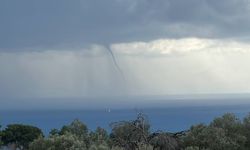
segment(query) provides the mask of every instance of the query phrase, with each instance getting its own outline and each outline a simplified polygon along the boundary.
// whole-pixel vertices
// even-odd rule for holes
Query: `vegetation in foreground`
[[[52,129],[48,137],[44,137],[42,131],[38,128],[33,126],[18,124],[13,124],[9,125],[0,132],[1,138],[0,144],[4,147],[8,147],[9,149],[34,150],[250,150],[250,113],[242,121],[233,114],[228,113],[220,117],[216,118],[209,124],[200,124],[192,126],[188,131],[183,131],[175,133],[163,132],[164,131],[150,132],[150,125],[145,115],[140,113],[135,120],[115,122],[110,125],[112,130],[110,134],[104,129],[99,127],[94,131],[89,131],[85,124],[78,120],[74,120],[71,124],[63,126],[60,130],[56,129]]]

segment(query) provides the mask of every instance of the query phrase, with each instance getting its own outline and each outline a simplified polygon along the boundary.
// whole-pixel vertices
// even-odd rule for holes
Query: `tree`
[[[246,141],[245,146],[249,148],[250,146],[250,112],[243,120],[244,132],[245,138],[246,136]]]
[[[77,119],[73,120],[69,125],[64,125],[60,130],[56,129],[52,129],[50,132],[50,136],[62,135],[71,134],[75,136],[80,140],[84,142],[87,148],[91,145],[90,144],[88,130],[87,126],[79,120]]]
[[[244,150],[245,148],[245,144],[246,138],[243,133],[243,129],[244,129],[241,122],[237,117],[232,114],[226,114],[221,117],[217,118],[216,118],[207,126],[208,125],[201,124],[194,126],[193,125],[187,135],[183,138],[185,148],[190,147],[198,147],[199,149],[220,150],[218,149],[225,150],[223,149],[230,150]]]
[[[60,130],[56,129],[51,129],[51,131],[49,133],[50,137],[51,136],[59,135],[60,134]]]
[[[30,143],[34,140],[40,136],[43,136],[43,134],[41,130],[39,128],[27,125],[17,124],[10,124],[12,125],[8,125],[6,129],[2,131],[2,140],[5,145],[9,145],[13,144],[14,145],[14,149],[18,148],[21,149],[27,149]]]
[[[241,123],[240,119],[238,119],[235,115],[230,113],[227,113],[225,114],[221,117],[215,118],[210,124],[211,127],[215,127],[219,128],[224,129],[227,135],[227,136],[234,137],[235,137],[235,134],[241,134],[243,130],[243,127]]]
[[[88,136],[88,129],[86,125],[79,120],[77,119],[76,119],[69,125],[63,126],[59,133],[61,135],[62,135],[68,132],[81,138],[84,138]]]
[[[108,146],[109,140],[109,136],[106,130],[100,127],[96,127],[98,128],[94,131],[96,132],[91,132],[89,135],[89,137],[90,145],[94,145],[96,146],[103,145]]]
[[[154,150],[175,150],[179,149],[177,140],[171,135],[167,133],[154,133],[148,137],[150,137],[150,144],[153,146]]]
[[[229,142],[231,145],[231,147],[235,147],[235,150],[237,146],[239,150],[240,149],[244,149],[246,141],[246,138],[244,134],[244,127],[241,122],[241,120],[237,118],[234,114],[230,113],[226,113],[221,117],[215,118],[213,122],[209,125],[212,127],[219,128],[224,130],[225,134],[229,139],[230,140]],[[232,149],[234,148],[230,148]]]
[[[0,148],[3,144],[2,139],[2,134],[3,136],[2,129],[1,131],[2,126],[0,124]]]
[[[200,148],[204,147],[208,147],[208,146],[205,141],[206,135],[204,135],[204,130],[208,129],[207,128],[207,126],[203,124],[197,124],[199,125],[192,126],[186,136],[185,135],[183,139],[184,145],[184,147],[190,147],[192,146]]]
[[[70,133],[66,133],[62,135],[57,135],[46,138],[40,137],[32,142],[29,147],[29,150],[86,150],[86,144],[78,137],[77,136]]]
[[[112,141],[113,146],[119,146],[129,150],[133,150],[137,149],[142,145],[148,145],[149,143],[148,138],[150,126],[146,118],[146,116],[140,113],[139,113],[136,119],[131,121],[124,121],[113,123],[111,125],[112,131],[110,137]]]

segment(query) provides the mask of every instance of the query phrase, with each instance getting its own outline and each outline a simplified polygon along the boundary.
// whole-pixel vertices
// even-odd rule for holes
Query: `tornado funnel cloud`
[[[125,81],[125,77],[123,72],[118,63],[117,64],[117,60],[112,50],[107,46],[107,49],[112,59],[112,61],[116,69],[119,73],[121,76],[123,80],[124,81]]]

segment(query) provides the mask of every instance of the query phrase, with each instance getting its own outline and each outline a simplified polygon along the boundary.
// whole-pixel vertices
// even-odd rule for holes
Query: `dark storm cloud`
[[[191,36],[196,37],[221,38],[241,38],[248,37],[249,33],[250,19],[249,15],[250,9],[248,0],[159,0],[155,1],[149,0],[78,0],[71,1],[67,0],[45,0],[41,1],[31,0],[1,0],[0,4],[0,47],[1,51],[18,51],[26,49],[51,49],[78,48],[93,44],[108,44],[118,42],[152,40],[158,38],[179,38]]]

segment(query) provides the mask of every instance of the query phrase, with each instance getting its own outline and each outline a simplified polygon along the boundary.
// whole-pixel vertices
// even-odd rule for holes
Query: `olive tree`
[[[68,133],[63,134],[65,135],[59,135],[51,136],[48,138],[46,138],[40,137],[32,142],[29,147],[29,150],[87,150],[86,144],[80,139],[75,135]]]
[[[197,147],[200,149],[208,149],[212,150],[217,149],[238,150],[242,150],[246,149],[245,146],[246,138],[243,133],[244,129],[241,122],[235,115],[231,114],[227,113],[229,114],[226,114],[221,117],[216,118],[208,125],[201,124],[194,126],[193,125],[187,135],[183,138],[184,143],[184,147]]]
[[[13,148],[16,149],[16,148],[23,149],[27,149],[29,145],[32,141],[36,139],[40,136],[44,136],[43,135],[42,131],[38,128],[33,126],[28,125],[16,124],[10,124],[12,125],[8,125],[7,128],[2,131],[2,140],[5,145],[13,145]]]
[[[150,133],[150,126],[146,118],[146,116],[140,113],[139,113],[136,119],[131,121],[122,121],[114,123],[111,124],[112,131],[110,137],[112,141],[112,145],[115,146],[123,147],[124,149],[133,150],[137,149],[142,145],[148,145],[149,141],[148,140],[148,136]]]
[[[179,149],[178,143],[176,139],[171,135],[167,133],[154,133],[149,136],[151,146],[152,145],[154,149],[155,150],[175,150]]]
[[[109,145],[110,142],[108,132],[104,129],[100,127],[96,127],[98,128],[93,132],[90,132],[89,136],[89,140],[91,147],[92,145],[92,150],[95,147],[102,147],[102,148],[98,148],[100,149],[104,149],[103,148],[104,147],[109,147],[107,148],[111,147]]]
[[[89,138],[88,129],[86,125],[84,123],[77,119],[76,119],[74,120],[68,125],[64,125],[60,130],[54,129],[51,130],[50,134],[51,136],[58,135],[64,135],[68,133],[69,133],[75,136],[79,139],[83,141],[86,145],[88,148],[90,144]]]

